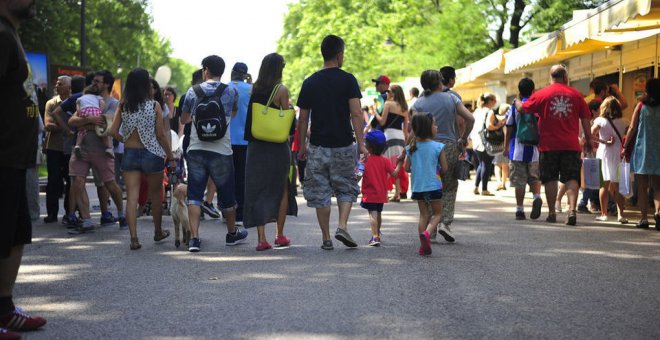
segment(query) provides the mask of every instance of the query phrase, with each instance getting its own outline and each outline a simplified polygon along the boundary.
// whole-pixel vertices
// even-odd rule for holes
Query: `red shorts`
[[[105,183],[106,182],[115,181],[114,164],[114,159],[108,156],[102,151],[91,152],[83,150],[82,153],[82,159],[78,159],[74,154],[72,154],[69,165],[69,175],[72,177],[86,177],[89,173],[90,168],[95,168],[100,176],[101,180]]]

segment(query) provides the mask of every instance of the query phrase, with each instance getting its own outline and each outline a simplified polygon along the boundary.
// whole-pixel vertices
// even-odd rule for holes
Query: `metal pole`
[[[86,50],[86,42],[85,11],[86,4],[85,0],[81,0],[81,5],[80,28],[80,64],[83,68],[87,65]]]

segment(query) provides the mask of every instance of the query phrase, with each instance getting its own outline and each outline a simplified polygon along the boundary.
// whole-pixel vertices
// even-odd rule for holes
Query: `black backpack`
[[[228,127],[223,104],[220,99],[222,94],[227,87],[227,84],[220,84],[211,96],[207,96],[199,84],[192,87],[199,100],[195,108],[193,124],[197,132],[198,137],[200,141],[215,141],[223,138],[226,133]]]

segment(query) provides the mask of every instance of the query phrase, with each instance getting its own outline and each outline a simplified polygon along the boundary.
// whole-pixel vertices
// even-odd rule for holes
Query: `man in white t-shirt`
[[[219,207],[226,219],[227,225],[226,245],[234,245],[245,242],[248,234],[246,230],[238,230],[235,225],[236,215],[236,207],[233,156],[229,128],[220,139],[209,141],[200,140],[198,131],[194,122],[197,106],[202,99],[198,97],[195,85],[187,91],[182,108],[181,123],[185,124],[192,122],[189,147],[187,152],[188,176],[188,208],[191,232],[191,239],[189,245],[189,252],[199,252],[201,243],[199,236],[200,206],[204,200],[204,191],[207,186],[207,182],[210,177],[217,187]],[[221,83],[220,80],[225,68],[224,60],[220,56],[213,55],[202,59],[203,84],[196,85],[204,92],[205,96],[213,96],[219,86],[226,87],[219,96],[225,114],[225,118],[228,125],[237,112],[238,100],[238,92],[233,88]]]

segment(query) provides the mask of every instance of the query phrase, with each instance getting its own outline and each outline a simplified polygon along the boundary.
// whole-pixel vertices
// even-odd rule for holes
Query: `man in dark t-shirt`
[[[323,235],[323,249],[329,250],[333,249],[329,231],[330,206],[332,194],[336,195],[339,211],[339,224],[334,237],[349,247],[358,247],[347,231],[347,223],[352,205],[356,200],[359,190],[354,170],[356,164],[354,138],[356,139],[359,154],[366,154],[362,132],[363,120],[360,105],[361,93],[356,79],[353,75],[342,70],[344,51],[344,42],[339,36],[327,35],[320,46],[324,61],[323,68],[307,78],[302,85],[297,104],[300,108],[298,127],[299,142],[307,139],[307,128],[311,113],[310,140],[308,144],[301,142],[299,153],[299,159],[308,158],[307,169],[303,193],[309,207],[317,208],[317,216]]]
[[[32,227],[27,205],[26,180],[26,169],[35,166],[36,160],[39,114],[38,103],[29,65],[17,32],[20,22],[34,17],[36,10],[34,1],[12,2],[0,1],[0,68],[0,103],[0,126],[4,127],[0,133],[0,178],[2,189],[0,193],[0,214],[3,218],[0,228],[0,338],[20,338],[20,334],[9,332],[35,330],[45,325],[46,320],[39,317],[30,317],[14,306],[12,296],[14,286],[21,263],[24,245],[31,243]]]

